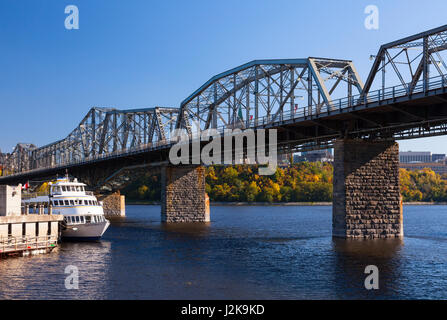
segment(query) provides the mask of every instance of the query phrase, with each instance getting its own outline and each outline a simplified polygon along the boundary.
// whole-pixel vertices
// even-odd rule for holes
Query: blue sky
[[[340,0],[286,1],[244,0],[207,1],[197,0],[184,1],[94,0],[1,0],[0,5],[0,133],[0,150],[10,152],[17,142],[31,142],[39,146],[63,138],[76,126],[92,106],[116,107],[121,109],[160,106],[179,106],[180,102],[213,75],[252,60],[266,58],[298,58],[312,56],[352,59],[364,81],[372,64],[368,55],[376,53],[381,44],[432,28],[446,24],[447,1],[443,0],[402,0],[384,1]],[[402,150],[425,150],[447,153],[446,137],[400,141]],[[378,5],[380,15],[380,30],[367,30],[364,26],[364,8],[370,4]],[[75,4],[79,9],[79,30],[65,30],[65,6]]]

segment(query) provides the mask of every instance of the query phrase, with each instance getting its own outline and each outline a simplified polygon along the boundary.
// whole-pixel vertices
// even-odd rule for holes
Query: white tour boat
[[[22,200],[22,205],[28,205],[31,213],[38,213],[39,207],[47,214],[50,206],[53,214],[60,214],[64,216],[64,221],[62,225],[61,236],[63,240],[71,240],[84,241],[99,240],[110,225],[109,221],[105,218],[102,203],[98,202],[93,193],[85,190],[86,185],[79,182],[75,179],[71,182],[69,178],[63,178],[49,184],[49,194],[43,195],[36,194],[29,197],[24,196]]]

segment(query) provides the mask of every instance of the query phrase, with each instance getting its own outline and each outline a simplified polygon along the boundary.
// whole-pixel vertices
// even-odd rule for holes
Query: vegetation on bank
[[[211,201],[230,202],[323,202],[332,201],[332,190],[333,168],[331,164],[317,162],[313,163],[303,162],[286,168],[278,168],[275,174],[271,176],[259,176],[257,166],[212,166],[207,168],[206,179],[206,189]],[[409,171],[405,169],[400,169],[401,190],[404,201],[447,202],[447,175],[441,176],[428,169],[416,171]],[[160,201],[160,174],[148,174],[140,177],[121,192],[130,200],[139,201]]]

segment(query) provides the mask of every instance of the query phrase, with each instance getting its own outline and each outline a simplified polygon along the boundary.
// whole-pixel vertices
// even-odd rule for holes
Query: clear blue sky
[[[371,67],[370,54],[375,54],[381,44],[435,27],[446,24],[447,1],[443,0],[410,0],[376,1],[368,0],[306,1],[224,0],[220,1],[200,0],[181,1],[115,0],[1,0],[0,5],[0,133],[0,150],[10,152],[17,142],[31,142],[39,146],[63,138],[73,129],[92,106],[107,106],[125,109],[130,108],[160,106],[179,106],[180,102],[213,75],[254,59],[269,58],[297,58],[315,56],[352,59],[364,81]],[[447,152],[446,137],[401,141],[401,150],[429,150],[435,152]],[[377,5],[380,11],[380,30],[367,30],[364,26],[364,8],[370,4]],[[79,30],[65,30],[65,6],[70,4],[78,5],[80,15]]]

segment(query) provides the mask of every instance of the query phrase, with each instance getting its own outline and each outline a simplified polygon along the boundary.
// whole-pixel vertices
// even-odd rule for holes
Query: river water
[[[211,224],[165,225],[160,223],[160,206],[127,206],[127,218],[113,222],[102,241],[90,243],[64,243],[50,254],[19,258],[11,258],[0,261],[0,299],[447,299],[447,206],[404,206],[404,240],[357,241],[333,240],[331,236],[331,206],[258,206],[215,206],[211,207]],[[364,285],[366,265],[376,265],[379,270],[379,290],[366,290]],[[67,266],[74,266],[78,271],[78,289],[66,289],[65,279],[72,274],[65,273]]]

